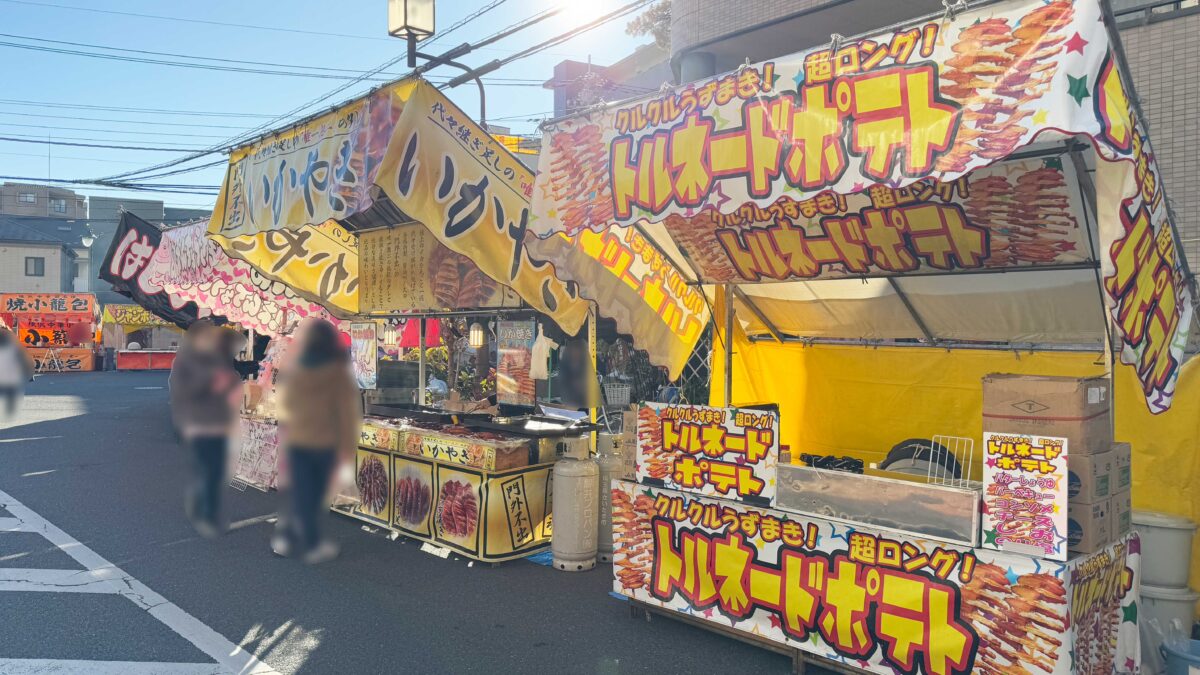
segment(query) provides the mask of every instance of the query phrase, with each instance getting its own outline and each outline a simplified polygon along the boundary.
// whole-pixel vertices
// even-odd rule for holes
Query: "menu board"
[[[984,432],[984,481],[983,547],[1064,561],[1067,559],[1068,475],[1068,439],[1059,437],[991,432]]]
[[[720,408],[706,406],[646,403],[639,409],[637,424],[637,456],[635,476],[639,483],[648,483],[708,496],[774,505],[776,493],[776,474],[779,451],[779,415],[775,410]]]
[[[351,353],[353,364],[353,369],[359,389],[375,389],[377,385],[378,363],[376,324],[372,322],[351,324]]]
[[[497,399],[499,403],[527,406],[533,406],[536,402],[536,387],[530,373],[532,358],[532,347],[536,338],[537,328],[536,320],[517,321],[499,320],[497,324],[498,356],[497,381]]]

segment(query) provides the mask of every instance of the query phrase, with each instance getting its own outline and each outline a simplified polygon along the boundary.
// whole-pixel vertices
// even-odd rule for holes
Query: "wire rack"
[[[971,438],[937,434],[932,436],[927,473],[927,482],[946,486],[968,488],[977,484],[972,480],[975,463],[975,440]]]

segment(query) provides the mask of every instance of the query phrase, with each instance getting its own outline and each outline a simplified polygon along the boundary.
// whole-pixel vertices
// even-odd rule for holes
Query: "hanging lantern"
[[[485,343],[485,333],[483,325],[477,321],[471,324],[469,331],[469,344],[471,348],[479,349],[483,347]]]
[[[391,322],[386,322],[383,333],[383,342],[385,346],[394,347],[398,344],[398,330],[396,325]]]
[[[388,34],[393,37],[403,38],[416,42],[424,40],[432,36],[435,30],[435,4],[433,0],[388,0]]]

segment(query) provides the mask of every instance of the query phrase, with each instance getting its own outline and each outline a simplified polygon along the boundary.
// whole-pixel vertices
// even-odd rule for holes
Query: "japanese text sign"
[[[163,286],[164,276],[159,265],[167,255],[162,249],[163,233],[161,229],[129,212],[123,212],[109,249],[99,269],[100,277],[111,284],[114,290],[132,299],[138,304],[154,314],[179,326],[186,327],[205,313],[193,303],[169,292]]]
[[[78,293],[1,293],[0,298],[0,313],[32,318],[30,315],[74,315],[79,318],[90,321],[94,318],[95,306],[95,298],[92,294]]]
[[[521,321],[499,320],[497,324],[497,348],[498,352],[497,381],[497,401],[500,403],[525,406],[533,406],[536,402],[536,385],[531,376],[532,349],[537,333],[537,321],[529,320]]]
[[[854,528],[828,521],[621,481],[613,481],[614,591],[638,600],[872,672],[933,674],[1072,673],[1082,654],[1090,672],[1136,672],[1139,653],[1135,608],[1140,545],[1135,535],[1093,556],[1062,563]]]
[[[378,359],[377,324],[373,322],[350,323],[350,334],[351,340],[350,347],[354,373],[358,387],[366,390],[375,389],[377,385],[378,373]]]
[[[1099,0],[1005,0],[812,49],[547,124],[529,229],[537,237],[643,223],[660,250],[681,251],[701,283],[750,283],[997,271],[1018,267],[1066,270],[1099,262],[1104,280],[1099,296],[1122,343],[1121,360],[1136,370],[1152,413],[1169,408],[1193,325],[1196,297],[1156,160],[1112,39]],[[1092,142],[1078,151],[1095,154],[1096,218],[1088,218],[1071,163],[1077,158],[1043,149],[1084,135]],[[1011,335],[1038,321],[1034,309],[1021,309],[996,321]],[[1023,292],[1021,280],[997,275],[986,279],[1002,291]],[[870,333],[870,321],[860,320],[835,337],[855,338]],[[1079,302],[1066,288],[1046,294],[1048,303]],[[785,288],[777,294],[791,303],[805,301]],[[1074,329],[1071,337],[1091,339],[1090,329]]]
[[[718,408],[705,406],[646,403],[638,410],[635,479],[690,492],[733,500],[744,500],[773,505],[776,493],[779,446],[779,417],[776,411],[742,408]]]
[[[983,507],[983,545],[988,548],[1025,554],[1062,561],[1067,559],[1068,475],[1068,438],[984,432]]]

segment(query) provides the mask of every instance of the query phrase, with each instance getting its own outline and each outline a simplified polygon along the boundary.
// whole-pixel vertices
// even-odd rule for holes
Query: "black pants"
[[[15,414],[17,404],[21,397],[22,393],[21,388],[16,385],[11,387],[0,387],[0,394],[5,400],[5,412],[6,416],[11,417]]]
[[[190,515],[195,521],[202,522],[215,526],[219,525],[221,486],[225,476],[228,439],[223,436],[197,436],[189,440],[188,446],[192,454],[193,466],[193,480],[190,495]]]
[[[288,456],[290,467],[292,498],[291,516],[287,523],[297,548],[297,553],[301,555],[313,549],[321,539],[321,521],[324,515],[324,500],[336,462],[336,452],[331,449],[292,449]]]

